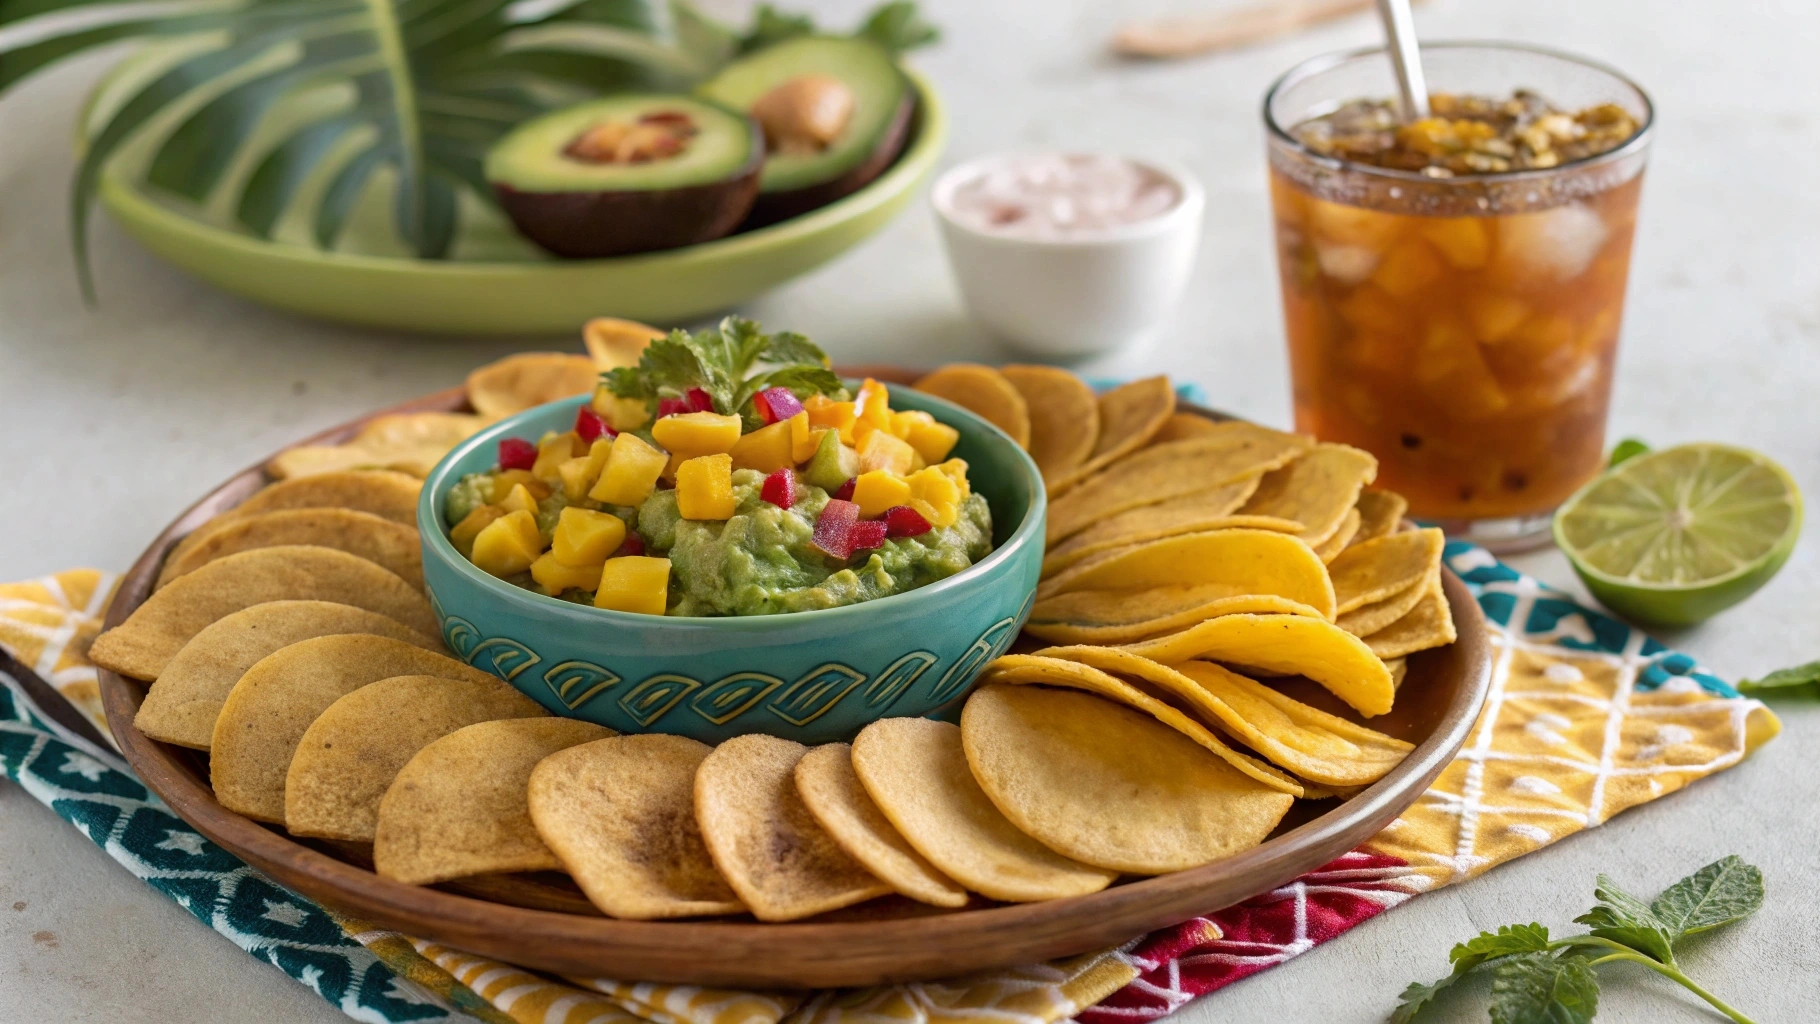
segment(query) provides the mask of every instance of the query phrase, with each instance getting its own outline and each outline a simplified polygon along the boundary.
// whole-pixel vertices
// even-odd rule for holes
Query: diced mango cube
[[[767,474],[795,463],[791,421],[785,420],[773,423],[741,436],[730,451],[733,467],[741,469],[751,469]]]
[[[702,521],[721,521],[732,517],[737,509],[737,502],[732,490],[732,457],[725,453],[696,457],[683,462],[677,470],[676,494],[679,512],[683,519]]]
[[[667,591],[670,573],[670,559],[645,556],[624,556],[608,559],[604,564],[596,589],[594,605],[598,608],[654,615],[664,615],[667,607]]]
[[[452,543],[463,556],[471,558],[475,539],[479,532],[492,522],[506,514],[506,510],[496,505],[480,505],[474,509],[450,530],[449,536]]]
[[[741,436],[742,421],[738,415],[723,415],[711,412],[692,412],[663,417],[652,425],[653,438],[681,462],[696,457],[730,452]]]
[[[856,420],[855,403],[833,401],[822,395],[814,395],[803,404],[809,419],[809,424],[814,427],[823,427],[837,430],[843,442],[852,443],[854,439],[854,427]]]
[[[538,501],[530,492],[526,485],[520,484],[514,486],[508,494],[498,505],[507,512],[525,511],[535,516],[538,510]]]
[[[634,398],[623,398],[613,394],[604,384],[596,389],[590,403],[592,409],[616,431],[627,431],[640,429],[651,421],[650,410],[646,400]]]
[[[1411,238],[1400,243],[1388,252],[1371,276],[1371,281],[1393,297],[1408,298],[1436,280],[1443,270],[1442,264],[1431,247],[1419,239]]]
[[[588,493],[588,498],[608,504],[630,506],[640,505],[652,492],[669,459],[666,453],[630,433],[622,433],[613,439],[608,459],[598,481]]]
[[[872,429],[889,430],[891,425],[891,413],[887,387],[872,378],[866,378],[856,396],[854,404],[855,408],[856,425],[862,422],[869,424]]]
[[[810,425],[807,412],[797,414],[789,419],[793,462],[800,463],[812,458],[819,445],[822,431],[815,430]]]
[[[623,544],[627,532],[625,522],[615,515],[570,505],[562,510],[552,536],[551,554],[564,565],[575,567],[597,567]]]
[[[966,461],[958,458],[951,458],[937,464],[933,467],[942,471],[958,487],[962,500],[971,494],[970,482],[968,478],[969,467]]]
[[[872,470],[861,474],[856,478],[852,499],[860,507],[860,515],[865,518],[876,518],[892,507],[907,504],[911,497],[911,487],[902,476],[883,470]]]
[[[861,471],[884,470],[901,475],[910,473],[916,451],[910,444],[897,438],[884,429],[876,429],[864,438],[858,448]]]
[[[932,466],[911,474],[906,481],[912,498],[930,507],[926,510],[912,503],[932,524],[938,527],[953,526],[958,520],[959,505],[963,497],[961,489],[941,466]]]
[[[533,513],[521,510],[508,512],[481,529],[475,537],[471,559],[477,567],[488,573],[502,578],[526,571],[543,551],[543,540]]]
[[[529,490],[534,498],[546,497],[551,492],[549,486],[535,479],[530,470],[503,470],[493,475],[488,496],[488,503],[499,504],[510,494],[514,486],[522,484]]]
[[[959,439],[959,433],[956,428],[936,421],[925,414],[911,414],[925,416],[926,420],[911,421],[903,438],[921,457],[926,464],[932,465],[944,461]]]
[[[1491,246],[1485,218],[1469,217],[1423,218],[1418,232],[1426,239],[1456,268],[1471,270],[1483,267],[1488,260]]]
[[[565,564],[551,551],[540,556],[530,565],[530,572],[535,582],[552,596],[560,595],[563,591],[571,589],[587,589],[597,586],[602,569],[601,563],[583,566]]]
[[[580,502],[599,478],[611,453],[612,440],[604,437],[593,441],[586,456],[579,456],[566,461],[558,468],[565,496],[571,502]]]
[[[571,458],[587,454],[587,446],[574,430],[546,437],[538,444],[538,455],[531,472],[536,479],[554,484],[560,481],[559,466]]]
[[[933,417],[928,413],[914,410],[892,411],[891,416],[890,432],[896,437],[907,440],[909,435],[912,424],[934,422]]]

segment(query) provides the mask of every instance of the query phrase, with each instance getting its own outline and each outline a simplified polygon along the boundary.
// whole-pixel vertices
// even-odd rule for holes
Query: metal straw
[[[1400,94],[1402,119],[1407,122],[1429,117],[1428,94],[1420,59],[1419,47],[1410,7],[1409,0],[1375,0],[1387,39],[1387,47],[1396,72]]]

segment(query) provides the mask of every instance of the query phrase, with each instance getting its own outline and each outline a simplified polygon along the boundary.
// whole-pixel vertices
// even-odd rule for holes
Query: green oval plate
[[[684,322],[722,311],[826,263],[876,232],[904,209],[931,172],[946,142],[949,121],[940,99],[925,78],[907,71],[918,93],[918,112],[907,147],[894,165],[867,187],[826,207],[769,227],[675,250],[600,260],[559,260],[541,253],[517,236],[498,213],[466,196],[453,259],[434,261],[405,257],[389,229],[389,182],[371,189],[355,209],[337,251],[323,251],[306,242],[307,229],[281,223],[272,242],[239,231],[218,204],[193,205],[143,186],[139,177],[158,129],[148,126],[149,144],[125,146],[101,178],[99,201],[128,234],[153,253],[217,287],[267,305],[327,320],[374,327],[452,334],[568,333],[593,316],[610,315],[663,324]],[[159,54],[142,52],[119,65],[93,92],[81,123],[92,129],[130,83],[157,67]],[[107,301],[106,281],[98,284],[101,301]]]

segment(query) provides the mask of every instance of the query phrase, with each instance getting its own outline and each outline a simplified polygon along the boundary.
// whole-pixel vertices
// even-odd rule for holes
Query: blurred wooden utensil
[[[1171,16],[1130,23],[1122,28],[1111,42],[1114,52],[1124,56],[1152,59],[1175,59],[1249,45],[1372,8],[1374,0],[1260,0],[1253,5],[1197,14]]]

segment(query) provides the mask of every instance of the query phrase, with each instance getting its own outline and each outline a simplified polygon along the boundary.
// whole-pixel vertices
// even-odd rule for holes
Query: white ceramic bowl
[[[934,186],[933,198],[950,263],[969,312],[988,329],[1021,349],[1040,356],[1076,357],[1109,351],[1144,339],[1161,326],[1174,309],[1192,271],[1202,230],[1206,194],[1197,179],[1183,168],[1160,160],[1131,160],[1171,180],[1178,188],[1179,200],[1161,214],[1137,222],[1063,238],[1036,238],[980,229],[955,214],[956,190],[996,165],[1021,158],[1023,154],[1005,154],[968,162],[944,173]]]

